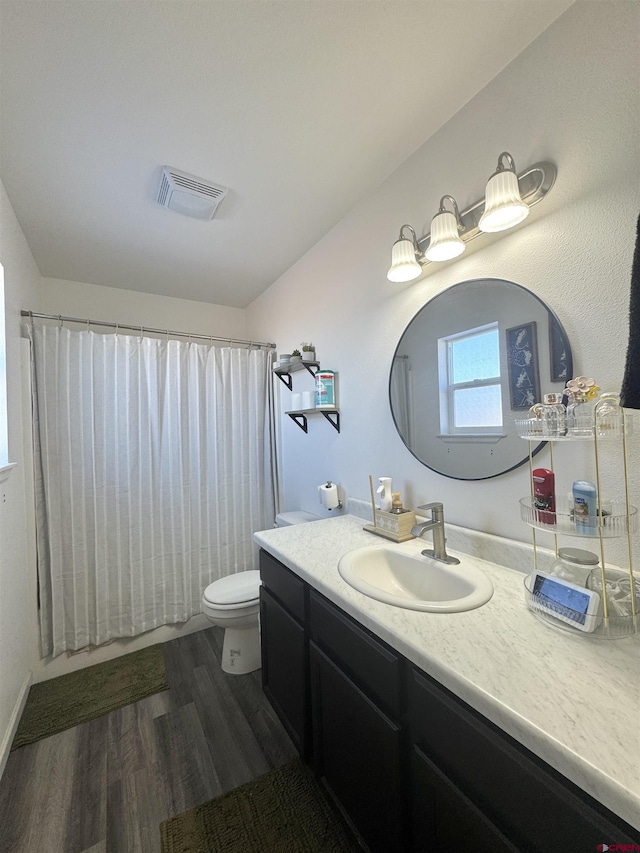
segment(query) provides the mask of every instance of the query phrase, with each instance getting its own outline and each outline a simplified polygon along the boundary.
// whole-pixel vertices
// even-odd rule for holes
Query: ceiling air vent
[[[204,220],[211,220],[228,192],[227,188],[170,167],[164,166],[156,199],[159,204],[169,209],[187,216]]]

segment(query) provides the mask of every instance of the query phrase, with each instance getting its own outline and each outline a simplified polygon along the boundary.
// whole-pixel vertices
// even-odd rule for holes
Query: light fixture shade
[[[529,215],[529,207],[521,198],[517,176],[514,171],[504,169],[496,172],[489,180],[486,187],[485,200],[485,210],[479,221],[479,229],[484,232],[492,233],[506,230],[520,223]]]
[[[394,243],[392,250],[392,264],[387,275],[388,280],[395,282],[405,282],[413,280],[420,276],[422,269],[416,258],[416,251],[414,243],[410,240],[401,238]]]
[[[442,262],[456,257],[463,253],[466,247],[459,235],[457,218],[452,211],[443,210],[434,216],[431,224],[430,243],[425,255],[428,260],[434,262]]]

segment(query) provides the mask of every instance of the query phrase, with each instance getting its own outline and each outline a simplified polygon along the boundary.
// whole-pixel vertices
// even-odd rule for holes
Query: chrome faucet
[[[434,549],[426,549],[421,552],[423,555],[448,564],[459,564],[460,562],[457,558],[449,556],[446,551],[446,542],[444,526],[444,517],[443,504],[440,502],[432,502],[417,508],[420,510],[431,510],[431,519],[425,522],[418,523],[411,529],[411,534],[417,537],[421,537],[426,531],[432,531]]]

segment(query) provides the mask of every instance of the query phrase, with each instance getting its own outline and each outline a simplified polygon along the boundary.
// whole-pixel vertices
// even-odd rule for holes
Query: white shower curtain
[[[269,427],[271,356],[267,350],[195,344],[191,342],[82,331],[36,323],[31,328],[33,359],[38,561],[42,654],[49,655],[142,633],[161,625],[183,622],[199,612],[203,589],[216,578],[254,567],[256,554],[251,533],[272,525],[274,516]]]
[[[398,431],[408,447],[413,447],[413,409],[412,388],[410,379],[411,367],[408,355],[396,355],[393,359],[390,380],[390,397],[391,407]]]

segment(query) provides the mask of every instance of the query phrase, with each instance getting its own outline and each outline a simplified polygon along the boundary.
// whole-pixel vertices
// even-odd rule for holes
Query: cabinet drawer
[[[301,622],[305,622],[305,583],[281,563],[265,551],[260,550],[260,572],[263,585],[287,608],[289,612]]]
[[[491,822],[521,850],[543,853],[553,850],[593,850],[607,838],[626,843],[636,841],[632,836],[633,829],[472,709],[423,674],[412,669],[409,681],[411,738],[436,767],[484,813]]]
[[[401,710],[401,658],[381,641],[328,601],[312,590],[310,596],[310,632],[311,636],[367,693],[384,707],[386,711],[397,717]]]

